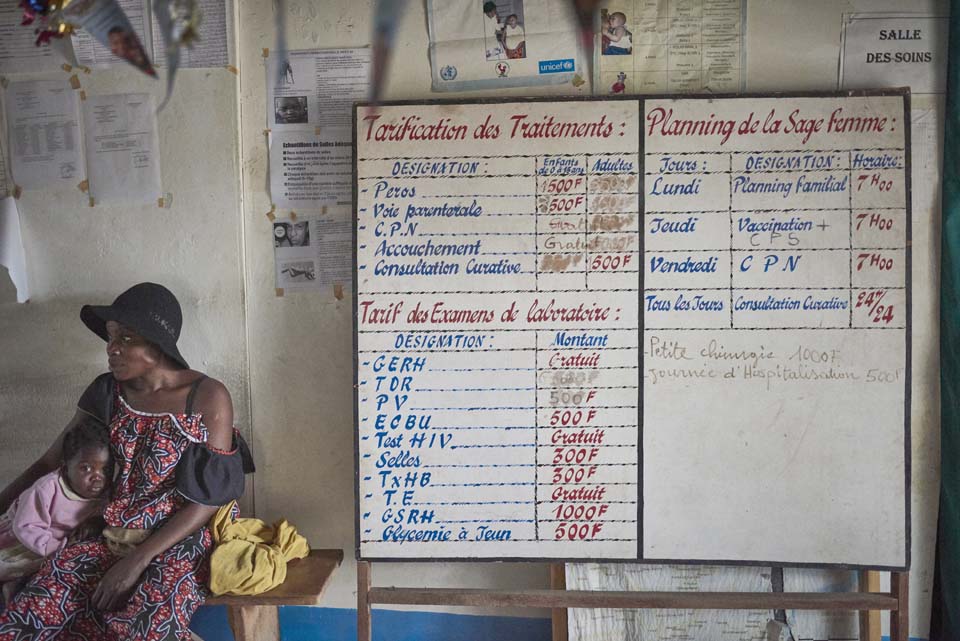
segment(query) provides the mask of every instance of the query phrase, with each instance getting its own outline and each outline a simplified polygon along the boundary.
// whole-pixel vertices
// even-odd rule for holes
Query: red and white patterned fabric
[[[113,612],[98,612],[89,601],[101,577],[117,560],[100,537],[68,546],[46,561],[39,572],[0,615],[0,641],[184,641],[190,638],[188,626],[194,612],[205,600],[212,537],[206,526],[153,559],[126,605]],[[117,386],[114,393],[115,404],[110,427],[112,452],[119,468],[112,499],[103,514],[108,526],[145,529],[158,529],[187,502],[176,490],[175,471],[182,454],[193,443],[205,443],[208,435],[199,414],[155,414],[136,411],[124,401]]]

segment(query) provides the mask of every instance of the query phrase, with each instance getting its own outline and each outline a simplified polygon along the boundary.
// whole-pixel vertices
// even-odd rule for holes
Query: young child
[[[603,42],[604,46],[602,52],[605,55],[630,55],[632,52],[632,33],[625,27],[626,19],[625,13],[619,12],[614,12],[609,14],[608,19],[608,26],[603,32]]]
[[[507,17],[506,23],[503,28],[503,37],[507,58],[510,59],[525,58],[525,38],[523,26],[518,23],[518,17],[515,13]]]
[[[8,603],[25,580],[39,569],[44,559],[63,546],[74,529],[101,511],[112,480],[112,460],[110,454],[108,428],[98,421],[88,418],[74,427],[64,436],[61,468],[40,478],[28,489],[21,494],[6,513],[0,516],[0,580],[3,584],[2,593],[4,603]]]

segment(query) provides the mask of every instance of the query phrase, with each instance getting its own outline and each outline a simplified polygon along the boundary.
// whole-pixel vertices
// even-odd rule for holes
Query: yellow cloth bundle
[[[271,526],[256,518],[233,518],[235,501],[220,508],[210,522],[215,547],[211,557],[210,589],[213,594],[253,595],[265,592],[283,583],[286,577],[287,561],[307,557],[310,549],[307,540],[297,532],[295,527],[283,518]]]

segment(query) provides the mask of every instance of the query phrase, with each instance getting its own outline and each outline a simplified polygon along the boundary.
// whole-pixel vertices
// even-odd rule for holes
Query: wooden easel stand
[[[891,611],[891,641],[908,641],[908,573],[891,572],[891,593],[862,592],[824,593],[713,592],[666,592],[572,591],[556,589],[516,591],[485,589],[373,587],[370,562],[358,561],[358,641],[372,641],[371,608],[372,604],[540,608],[699,609],[759,609]],[[566,638],[555,630],[554,638]]]

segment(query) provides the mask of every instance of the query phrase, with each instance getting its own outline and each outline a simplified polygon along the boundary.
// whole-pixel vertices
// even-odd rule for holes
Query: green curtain
[[[941,329],[941,486],[935,587],[930,639],[934,641],[960,639],[960,179],[958,161],[960,154],[960,0],[953,0],[951,4],[949,53],[942,192]]]

